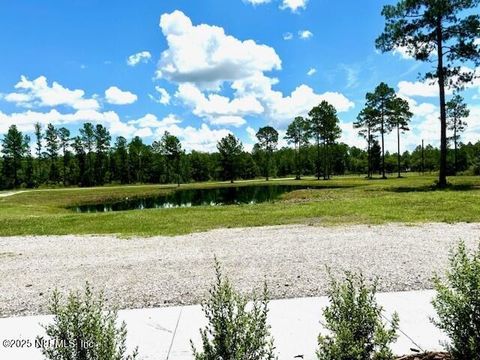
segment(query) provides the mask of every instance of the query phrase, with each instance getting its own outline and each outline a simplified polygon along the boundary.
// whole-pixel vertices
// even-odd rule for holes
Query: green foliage
[[[459,168],[458,159],[458,145],[460,138],[460,134],[466,130],[467,124],[464,119],[469,118],[470,112],[462,96],[455,94],[451,100],[446,103],[446,109],[447,123],[448,129],[454,133],[447,139],[453,141],[454,145],[454,173],[455,175]]]
[[[117,327],[117,311],[105,310],[105,300],[102,292],[96,297],[87,282],[83,296],[78,292],[71,292],[65,302],[57,291],[54,292],[50,302],[50,310],[54,316],[53,324],[44,326],[48,338],[37,338],[37,343],[43,344],[42,353],[47,359],[54,360],[134,360],[137,356],[137,349],[130,355],[126,355],[126,340],[127,332],[125,323]]]
[[[301,177],[300,154],[302,147],[308,144],[308,128],[306,120],[302,117],[298,116],[289,125],[286,132],[285,138],[289,144],[294,144],[295,152],[295,164],[296,178],[298,181]]]
[[[474,175],[479,176],[480,174],[480,160],[478,160],[472,167],[472,172]]]
[[[108,160],[107,155],[110,147],[111,137],[109,132],[102,124],[97,124],[94,131],[95,145],[96,152],[95,154],[94,177],[96,185],[102,185],[107,181],[106,177],[108,166]]]
[[[58,131],[52,124],[48,124],[45,134],[45,138],[46,146],[45,145],[46,152],[46,156],[49,162],[48,179],[52,184],[56,184],[59,179],[58,160],[59,142],[58,135]]]
[[[383,308],[377,304],[375,297],[377,286],[376,280],[370,287],[366,282],[362,274],[358,275],[347,272],[344,281],[340,282],[331,277],[329,294],[330,305],[324,310],[325,326],[331,335],[324,336],[320,335],[318,339],[319,347],[317,354],[318,360],[382,360],[393,359],[393,355],[388,345],[396,340],[399,320],[395,312],[389,329],[382,319]]]
[[[274,128],[270,126],[266,126],[259,129],[256,135],[258,142],[258,148],[265,152],[265,159],[264,166],[266,179],[268,182],[271,171],[271,161],[273,153],[277,147],[278,143],[279,134]]]
[[[210,180],[210,175],[214,170],[208,153],[200,152],[193,150],[190,155],[190,164],[192,169],[191,176],[193,181],[206,181]]]
[[[35,146],[34,152],[36,156],[36,166],[34,166],[34,179],[27,179],[27,182],[38,184],[43,184],[46,180],[47,175],[43,166],[43,146],[42,142],[44,138],[44,133],[43,135],[41,124],[37,122],[34,124]]]
[[[3,187],[18,187],[21,183],[21,178],[20,173],[22,169],[22,159],[29,151],[28,144],[30,140],[28,136],[24,136],[15,125],[11,125],[8,130],[7,134],[5,134],[1,143],[2,147],[1,151],[3,155],[2,178]]]
[[[216,281],[209,293],[209,298],[203,303],[202,307],[208,322],[207,327],[201,330],[202,350],[197,350],[192,342],[193,353],[196,360],[265,360],[275,359],[273,342],[267,322],[268,306],[268,296],[266,284],[261,299],[254,298],[253,302],[247,305],[248,299],[236,292],[227,278],[222,275],[219,263],[215,260]]]
[[[341,134],[341,129],[339,125],[339,121],[335,107],[326,101],[322,101],[319,105],[315,107],[309,112],[308,127],[308,133],[309,137],[314,138],[317,149],[317,157],[316,162],[317,166],[317,179],[319,179],[321,170],[320,167],[320,143],[323,142],[323,171],[324,179],[330,179],[330,174],[331,160],[329,152],[329,147],[334,144]]]
[[[410,112],[408,103],[396,95],[394,89],[382,82],[377,86],[373,92],[366,94],[366,102],[365,107],[360,113],[357,118],[357,122],[354,123],[354,127],[360,129],[359,133],[362,137],[366,138],[369,152],[372,148],[377,132],[381,139],[382,147],[382,164],[381,162],[382,175],[385,179],[386,166],[385,161],[384,137],[395,128],[397,129],[397,140],[398,144],[397,159],[398,174],[400,177],[400,132],[409,131],[408,124],[413,114]],[[371,168],[373,159],[369,159]]]
[[[297,116],[289,125],[286,132],[285,138],[290,144],[294,144],[295,148],[304,146],[304,145],[308,144],[308,136],[307,132],[308,128],[306,121],[303,117]]]
[[[82,137],[78,136],[73,139],[72,145],[75,155],[75,159],[77,166],[77,175],[73,182],[80,185],[84,186],[89,183],[86,182],[87,174],[86,170],[87,164],[87,154],[83,146]]]
[[[33,159],[31,155],[32,154],[28,154],[26,158],[25,173],[25,177],[26,181],[25,184],[27,188],[34,188],[35,186],[35,181],[34,183],[35,175],[34,177]]]
[[[113,166],[112,176],[118,180],[122,184],[126,184],[130,182],[129,160],[129,156],[127,148],[127,139],[121,136],[117,137],[113,151],[111,162]]]
[[[160,155],[161,154],[166,158],[169,178],[169,181],[175,182],[180,185],[182,178],[182,157],[183,153],[181,143],[179,139],[175,136],[171,134],[166,130],[158,145]]]
[[[258,165],[255,161],[251,153],[247,152],[244,151],[241,155],[241,175],[242,179],[253,179],[257,177],[260,173],[260,171]]]
[[[63,160],[62,174],[63,184],[66,185],[67,183],[67,167],[69,163],[70,159],[70,151],[68,150],[70,143],[71,139],[70,138],[70,132],[67,128],[63,127],[62,126],[59,130],[58,128],[58,133],[60,148],[62,150]]]
[[[470,255],[466,249],[465,245],[462,241],[458,246],[457,250],[451,254],[450,263],[450,268],[446,275],[446,281],[442,282],[438,277],[435,280],[436,297],[433,301],[433,305],[438,315],[438,320],[432,320],[438,328],[444,331],[450,337],[450,343],[446,346],[453,356],[455,360],[463,360],[478,359],[480,352],[480,245],[477,251]]]
[[[137,183],[141,183],[145,181],[145,172],[146,168],[145,163],[148,163],[147,158],[147,147],[139,136],[135,136],[128,145],[129,163],[129,172],[132,177],[132,181]],[[179,162],[176,160],[175,165]]]
[[[376,115],[376,111],[370,107],[366,107],[362,109],[353,125],[354,129],[359,129],[359,135],[364,138],[367,142],[367,177],[371,179],[372,173],[372,146],[374,142],[376,137],[373,131],[373,127],[375,122]]]
[[[376,47],[383,52],[392,51],[399,47],[405,48],[407,54],[420,61],[431,62],[431,54],[440,52],[442,59],[436,59],[435,64],[439,61],[443,62],[445,67],[440,73],[436,66],[432,71],[426,74],[427,79],[437,78],[442,75],[451,80],[450,85],[458,86],[471,80],[474,75],[474,70],[457,67],[458,63],[473,62],[478,64],[480,60],[480,47],[476,42],[480,25],[480,15],[473,10],[478,9],[479,0],[443,0],[439,1],[421,0],[399,0],[396,5],[387,5],[383,7],[382,14],[386,21],[384,32],[376,39]],[[447,48],[448,52],[442,53]]]
[[[80,183],[84,186],[94,186],[94,155],[93,151],[95,140],[95,130],[93,124],[87,122],[83,124],[83,128],[79,130],[80,134],[79,143],[82,148],[82,152],[85,152],[85,157],[84,170],[81,174],[81,178]]]
[[[243,146],[240,140],[233,135],[232,134],[228,134],[217,143],[217,149],[220,155],[220,160],[223,170],[222,175],[225,180],[230,180],[232,184],[237,176],[237,175],[242,153],[243,151]]]
[[[465,131],[467,124],[464,119],[469,118],[470,112],[465,102],[463,97],[457,94],[452,97],[452,99],[446,103],[447,115],[448,129],[453,132],[451,139],[456,142],[460,139],[460,133]]]
[[[42,132],[41,124],[37,122],[37,123],[34,124],[34,133],[36,138],[36,142],[35,153],[38,159],[40,159],[42,156],[43,155],[42,150],[42,141],[44,137],[43,133]]]
[[[396,128],[397,134],[397,171],[398,177],[401,177],[401,152],[400,135],[408,131],[410,131],[409,124],[410,121],[413,116],[413,114],[410,110],[408,102],[400,97],[396,96],[391,107],[392,111],[392,115],[391,119],[392,125]]]

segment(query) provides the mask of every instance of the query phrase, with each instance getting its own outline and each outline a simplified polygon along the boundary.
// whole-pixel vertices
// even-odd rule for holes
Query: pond
[[[307,186],[287,185],[264,185],[260,186],[225,187],[221,188],[197,189],[180,189],[164,195],[160,195],[144,197],[127,198],[117,201],[105,203],[82,205],[73,208],[75,211],[83,213],[120,211],[131,210],[137,210],[157,208],[177,208],[182,207],[205,206],[233,205],[238,204],[251,204],[274,201],[279,198],[282,194],[296,190],[309,188]]]

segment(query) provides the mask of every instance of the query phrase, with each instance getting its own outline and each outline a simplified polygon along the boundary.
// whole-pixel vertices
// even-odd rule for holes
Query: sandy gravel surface
[[[325,265],[329,266],[335,273],[345,270],[362,270],[369,277],[380,276],[381,291],[414,290],[431,288],[431,278],[435,271],[444,271],[450,247],[462,238],[471,247],[476,246],[480,238],[480,224],[429,224],[413,226],[391,224],[379,226],[366,225],[333,227],[289,226],[237,229],[223,229],[177,237],[136,238],[126,239],[109,236],[0,237],[0,316],[47,313],[46,305],[49,294],[56,287],[62,291],[79,288],[88,280],[97,289],[104,289],[109,302],[123,308],[134,308],[176,304],[199,303],[213,278],[213,257],[215,253],[238,289],[247,291],[260,286],[265,278],[268,282],[272,297],[276,298],[324,295],[326,286]]]

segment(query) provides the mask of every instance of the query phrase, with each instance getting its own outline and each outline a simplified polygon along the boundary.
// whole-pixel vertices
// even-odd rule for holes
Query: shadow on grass
[[[363,185],[348,185],[330,184],[324,183],[326,184],[310,184],[299,186],[299,188],[295,190],[325,190],[334,189],[332,190],[339,189],[347,189],[360,187]]]
[[[448,184],[446,188],[442,189],[435,184],[423,186],[414,186],[394,187],[386,188],[385,191],[400,193],[423,192],[449,191],[465,191],[480,190],[480,186],[472,184]]]

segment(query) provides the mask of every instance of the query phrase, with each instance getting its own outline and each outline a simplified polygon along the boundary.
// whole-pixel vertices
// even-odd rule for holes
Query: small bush
[[[208,321],[206,328],[200,330],[203,349],[199,352],[191,341],[193,353],[196,360],[260,360],[275,359],[273,341],[270,335],[270,328],[267,323],[268,305],[268,294],[266,284],[261,299],[254,297],[250,310],[247,309],[248,299],[236,292],[227,278],[222,275],[219,263],[215,260],[216,281],[209,293],[209,298],[201,305]]]
[[[396,312],[393,316],[390,329],[382,320],[383,308],[377,304],[375,297],[377,286],[377,280],[370,286],[366,284],[363,274],[357,275],[347,272],[343,282],[339,282],[331,276],[329,294],[330,305],[324,310],[325,326],[331,335],[324,336],[320,335],[318,339],[319,347],[317,354],[318,360],[380,360],[393,359],[393,355],[388,345],[396,340],[399,320]]]
[[[445,282],[442,282],[437,276],[435,279],[436,296],[432,303],[438,315],[438,320],[432,319],[433,323],[440,329],[444,331],[450,338],[450,344],[446,344],[447,349],[456,360],[468,360],[480,358],[480,248],[470,256],[466,249],[465,244],[461,241],[456,251],[452,252],[450,259],[450,268],[447,272]]]
[[[43,344],[42,353],[47,359],[56,360],[135,360],[137,355],[137,349],[130,355],[126,356],[126,342],[127,330],[124,321],[119,328],[116,323],[117,319],[117,311],[105,311],[105,300],[102,292],[96,297],[87,282],[83,296],[78,292],[71,292],[65,302],[58,291],[54,291],[50,303],[50,310],[54,315],[53,323],[44,327],[48,338],[37,338],[37,343]]]

